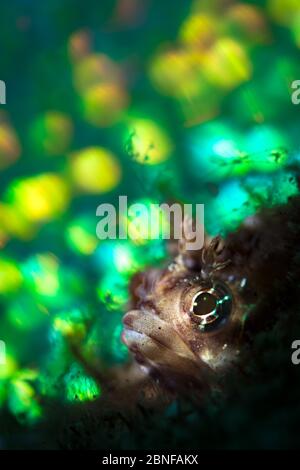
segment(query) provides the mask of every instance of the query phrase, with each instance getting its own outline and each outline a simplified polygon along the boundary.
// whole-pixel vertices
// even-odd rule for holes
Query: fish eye
[[[189,301],[188,313],[193,321],[197,323],[201,332],[210,332],[226,324],[232,311],[233,300],[230,290],[223,284],[217,283],[209,287],[200,287],[193,290],[192,297]]]

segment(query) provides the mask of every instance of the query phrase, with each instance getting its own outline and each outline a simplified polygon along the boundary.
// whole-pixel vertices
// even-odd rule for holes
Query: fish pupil
[[[194,315],[198,316],[202,316],[207,315],[214,312],[216,310],[217,306],[217,300],[215,296],[209,293],[205,292],[206,293],[201,293],[195,298],[193,306],[193,311]]]

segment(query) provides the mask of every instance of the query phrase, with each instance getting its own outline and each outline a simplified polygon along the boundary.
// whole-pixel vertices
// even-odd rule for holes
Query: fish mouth
[[[201,384],[202,388],[207,386],[210,381],[209,377],[213,372],[208,365],[196,356],[188,345],[183,340],[174,327],[162,319],[156,314],[148,310],[130,310],[124,317],[123,322],[124,328],[122,334],[122,339],[124,343],[129,349],[138,363],[146,368],[150,374],[160,375],[169,382],[177,381]]]

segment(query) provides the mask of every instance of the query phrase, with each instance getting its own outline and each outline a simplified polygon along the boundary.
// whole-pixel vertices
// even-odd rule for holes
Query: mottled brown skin
[[[240,350],[246,345],[250,345],[254,335],[275,323],[279,307],[292,305],[300,272],[300,264],[295,249],[300,238],[300,196],[295,196],[286,205],[265,210],[251,218],[247,219],[238,230],[228,235],[225,240],[207,238],[203,249],[197,252],[186,252],[183,240],[179,245],[177,256],[171,264],[163,269],[151,269],[134,277],[132,284],[132,301],[131,310],[125,315],[123,338],[141,369],[145,377],[155,379],[161,389],[168,390],[171,394],[188,393],[199,399],[208,391],[219,387],[223,377],[231,367],[243,368],[240,362]],[[205,284],[220,282],[231,292],[233,302],[229,317],[224,323],[207,333],[199,330],[199,326],[189,312],[193,297]],[[289,275],[292,267],[293,276]]]

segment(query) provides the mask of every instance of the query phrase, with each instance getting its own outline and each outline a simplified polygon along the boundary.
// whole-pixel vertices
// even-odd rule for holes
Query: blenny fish
[[[246,219],[238,229],[224,237],[206,237],[204,246],[199,251],[187,251],[184,240],[179,241],[173,260],[162,268],[151,268],[134,276],[131,287],[132,298],[130,308],[123,319],[124,329],[122,337],[134,357],[136,367],[145,379],[171,394],[184,393],[200,398],[211,390],[222,387],[222,380],[231,368],[244,369],[242,349],[250,346],[257,333],[271,328],[278,319],[278,314],[295,303],[300,272],[300,261],[295,248],[300,240],[300,195],[290,197],[287,204],[263,209],[255,215]],[[126,381],[132,383],[129,370],[124,375]]]

